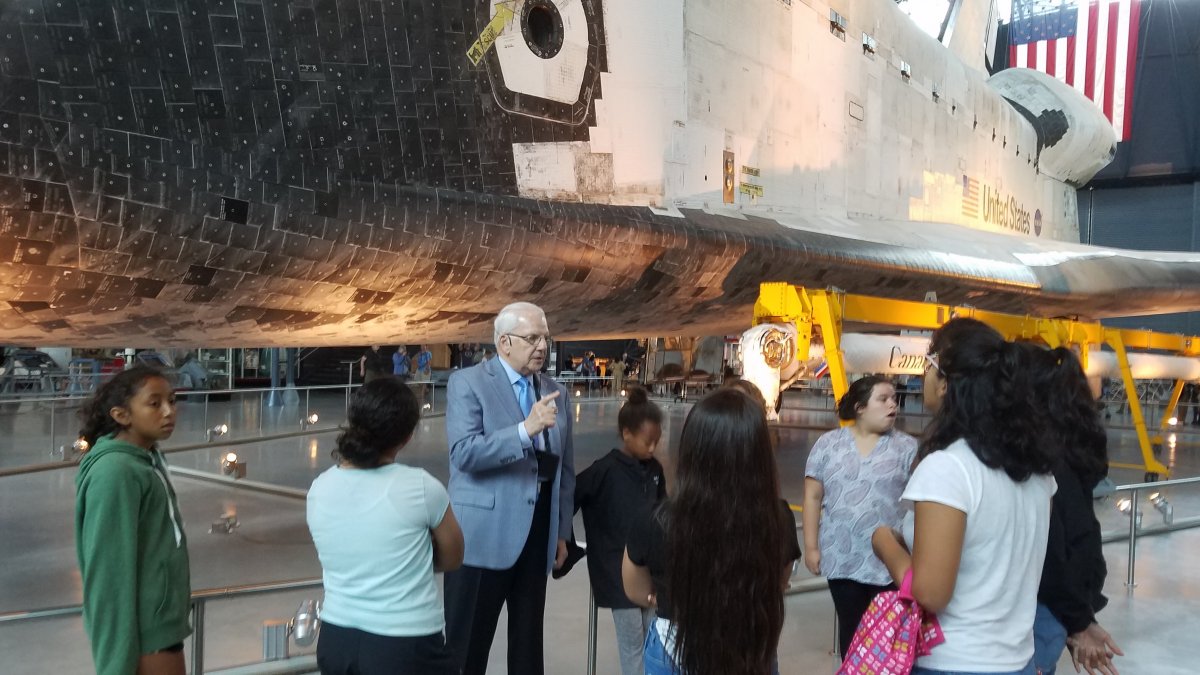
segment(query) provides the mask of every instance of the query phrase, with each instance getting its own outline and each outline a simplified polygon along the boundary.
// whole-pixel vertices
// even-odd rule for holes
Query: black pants
[[[458,665],[450,653],[443,635],[439,633],[425,636],[403,637],[381,636],[357,629],[342,627],[323,621],[320,631],[317,650],[318,667],[323,675],[459,675]]]
[[[856,629],[872,600],[881,592],[895,589],[895,585],[880,586],[868,584],[846,579],[829,579],[828,584],[837,615],[839,635],[838,634],[839,655],[844,659]]]
[[[461,569],[446,574],[444,587],[448,642],[452,651],[463,664],[463,675],[484,675],[500,612],[507,603],[508,613],[508,672],[517,675],[544,675],[543,626],[547,579],[546,566],[550,534],[551,484],[545,483],[537,499],[531,528],[521,553],[513,566],[504,570],[492,570],[464,565]]]

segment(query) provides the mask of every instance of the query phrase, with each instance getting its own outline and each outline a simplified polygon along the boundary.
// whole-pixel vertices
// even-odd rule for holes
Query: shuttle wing
[[[891,0],[706,2],[699,0],[517,0],[498,4],[467,0],[298,1],[140,0],[47,3],[16,0],[0,6],[0,343],[75,346],[284,346],[487,340],[496,311],[516,299],[538,302],[561,337],[736,333],[747,326],[760,281],[774,281],[916,300],[933,290],[941,301],[1005,310],[1098,317],[1200,308],[1200,260],[1196,256],[1107,250],[1048,240],[1077,238],[1075,188],[1112,156],[1113,137],[1102,116],[1071,89],[1033,73],[993,81],[915,27]],[[986,216],[992,198],[1015,204],[1004,218]],[[983,231],[1001,222],[1028,237]]]
[[[0,239],[0,340],[5,342],[72,345],[185,344],[238,345],[335,345],[424,340],[449,341],[486,339],[494,312],[509,302],[528,299],[546,308],[558,335],[584,338],[646,334],[723,334],[745,328],[761,281],[774,281],[916,300],[933,290],[941,301],[999,310],[1092,317],[1178,311],[1200,307],[1200,258],[1184,254],[1133,252],[1030,239],[925,223],[790,216],[782,214],[585,205],[418,189],[397,189],[387,202],[366,205],[384,216],[380,222],[331,218],[320,237],[276,230],[277,242],[267,250],[232,245],[239,235],[232,228],[218,244],[205,239],[213,234],[167,240],[150,234],[134,250],[117,243],[100,269],[79,258],[81,239],[105,237],[103,223],[84,223],[74,235],[58,241],[26,237]]]

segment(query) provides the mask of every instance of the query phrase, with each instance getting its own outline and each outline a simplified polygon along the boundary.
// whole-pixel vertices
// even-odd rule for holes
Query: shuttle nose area
[[[1036,132],[1038,140],[1038,168],[1043,173],[1078,187],[1083,185],[1115,157],[1117,139],[1116,132],[1101,110],[1081,93],[1065,83],[1042,72],[1023,68],[1010,68],[992,75],[987,82],[1030,122]]]

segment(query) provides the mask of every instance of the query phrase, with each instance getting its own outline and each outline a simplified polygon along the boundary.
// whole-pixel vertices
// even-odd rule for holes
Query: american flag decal
[[[1033,69],[1046,73],[1073,87],[1095,102],[1112,124],[1120,141],[1128,140],[1131,132],[1131,119],[1140,17],[1140,0],[1064,0],[1057,2],[1042,0],[1013,0],[1008,65]]]
[[[964,174],[962,177],[962,215],[968,218],[975,219],[979,218],[979,186],[978,181]]]

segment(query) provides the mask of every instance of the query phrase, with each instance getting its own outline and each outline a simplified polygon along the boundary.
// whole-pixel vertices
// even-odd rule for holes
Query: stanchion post
[[[839,622],[835,613],[833,648],[832,652],[833,654],[835,663],[840,663],[842,655],[840,653],[840,635]]]
[[[52,454],[55,450],[55,414],[56,408],[55,403],[52,399],[50,402],[50,432],[49,437],[50,451]]]
[[[597,659],[596,651],[598,610],[592,590],[589,587],[589,602],[590,606],[589,617],[589,627],[587,653],[588,662],[587,667],[587,675],[595,675]]]
[[[204,671],[204,656],[205,632],[204,628],[205,616],[205,599],[193,599],[191,613],[193,632],[191,650],[191,665],[190,672],[196,675],[201,675]]]
[[[1136,547],[1138,502],[1138,489],[1134,488],[1131,492],[1130,500],[1131,498],[1129,517],[1129,533],[1126,587],[1131,590],[1136,587],[1135,578],[1135,569]]]

